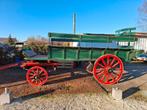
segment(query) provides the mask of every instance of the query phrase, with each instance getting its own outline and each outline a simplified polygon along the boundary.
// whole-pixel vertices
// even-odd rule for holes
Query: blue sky
[[[55,32],[72,33],[72,16],[73,12],[76,12],[77,16],[77,33],[114,33],[114,31],[121,28],[137,26],[138,17],[139,17],[138,11],[138,7],[142,4],[143,0],[0,0],[0,37],[6,37],[10,34],[15,37],[19,40],[22,41],[27,39],[27,37],[40,35],[46,37],[47,37],[48,32]]]

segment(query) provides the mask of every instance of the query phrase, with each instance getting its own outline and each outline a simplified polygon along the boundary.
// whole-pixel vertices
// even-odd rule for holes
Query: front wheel
[[[34,86],[41,86],[46,83],[48,79],[48,75],[47,71],[43,68],[39,66],[35,66],[31,68],[27,71],[26,75],[26,79],[28,82],[30,84]]]
[[[100,57],[95,61],[93,69],[93,75],[94,77],[99,83],[104,84],[114,84],[120,80],[122,76],[124,68],[123,63],[120,58],[115,55],[109,54],[105,54],[107,55],[104,55]]]

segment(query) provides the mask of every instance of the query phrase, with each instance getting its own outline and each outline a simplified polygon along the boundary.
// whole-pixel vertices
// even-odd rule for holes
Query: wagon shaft
[[[40,61],[29,61],[22,63],[20,66],[20,67],[25,69],[35,66],[48,67],[56,67],[60,65],[60,63],[52,61],[38,62]]]

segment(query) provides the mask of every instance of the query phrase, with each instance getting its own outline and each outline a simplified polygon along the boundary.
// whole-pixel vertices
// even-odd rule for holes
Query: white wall
[[[141,50],[145,50],[143,51],[147,52],[147,38],[137,38],[139,39],[135,42],[130,42],[130,46],[133,46],[135,48],[133,49]],[[127,46],[128,44],[128,42],[119,42],[118,45],[121,46]]]
[[[137,40],[134,45],[134,49],[141,50],[145,50],[143,51],[147,52],[147,38],[138,38],[138,42]]]

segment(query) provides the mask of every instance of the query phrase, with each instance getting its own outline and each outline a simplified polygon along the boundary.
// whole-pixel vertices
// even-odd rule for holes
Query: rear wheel
[[[28,83],[34,86],[41,86],[46,83],[48,79],[48,75],[47,71],[43,68],[39,66],[35,66],[31,68],[27,71],[26,77],[26,81],[27,79]]]
[[[98,58],[95,62],[93,69],[93,73],[94,77],[99,83],[104,84],[113,84],[117,82],[121,79],[123,72],[124,68],[123,63],[120,58],[114,55],[110,54],[105,54],[107,55],[104,55]]]

